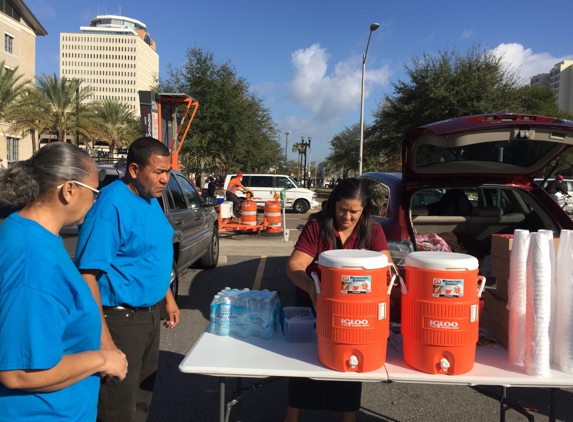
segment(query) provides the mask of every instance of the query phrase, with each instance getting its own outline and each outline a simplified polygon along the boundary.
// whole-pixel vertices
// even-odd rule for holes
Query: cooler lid
[[[478,260],[474,257],[470,255],[458,253],[448,252],[424,251],[410,252],[405,258],[404,265],[417,268],[430,269],[444,271],[466,271],[478,269],[479,265]]]
[[[317,263],[325,267],[334,268],[353,268],[374,269],[385,268],[388,264],[388,259],[386,255],[380,252],[367,250],[338,249],[322,252],[319,256]]]

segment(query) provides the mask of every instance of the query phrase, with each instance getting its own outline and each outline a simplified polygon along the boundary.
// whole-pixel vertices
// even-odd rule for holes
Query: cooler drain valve
[[[440,366],[444,371],[445,372],[450,368],[450,364],[448,360],[446,358],[442,358],[440,362]]]
[[[350,366],[353,368],[355,368],[358,364],[358,358],[354,355],[350,357],[349,362]]]

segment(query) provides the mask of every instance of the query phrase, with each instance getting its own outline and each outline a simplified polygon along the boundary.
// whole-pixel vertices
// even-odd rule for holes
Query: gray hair
[[[6,169],[0,171],[0,202],[12,205],[29,205],[40,199],[47,197],[53,189],[64,181],[71,180],[82,182],[86,180],[96,171],[95,164],[89,154],[78,147],[66,142],[53,142],[39,149],[30,159],[13,163]]]

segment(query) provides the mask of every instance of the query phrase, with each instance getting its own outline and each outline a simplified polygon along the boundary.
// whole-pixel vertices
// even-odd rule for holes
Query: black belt
[[[125,304],[121,304],[120,306],[116,306],[112,307],[102,306],[103,309],[122,310],[142,311],[147,312],[152,312],[156,309],[158,305],[156,304],[149,307],[133,307],[129,305]]]

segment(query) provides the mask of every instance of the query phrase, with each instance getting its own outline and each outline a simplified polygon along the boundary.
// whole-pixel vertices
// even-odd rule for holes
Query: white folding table
[[[502,386],[502,395],[498,396],[490,392],[490,396],[501,399],[501,408],[500,421],[505,420],[505,411],[508,405],[533,420],[530,414],[506,398],[506,387],[542,387],[551,388],[551,409],[550,420],[554,420],[555,388],[573,388],[573,375],[552,369],[549,378],[526,375],[523,366],[509,363],[506,350],[500,347],[477,346],[475,364],[472,370],[466,374],[454,375],[429,374],[415,370],[408,366],[392,344],[388,342],[386,364],[376,371],[360,373],[354,372],[339,372],[326,368],[318,359],[317,343],[287,343],[279,330],[272,339],[265,340],[257,337],[241,339],[217,336],[208,332],[203,333],[178,367],[181,372],[215,376],[219,376],[219,416],[220,422],[228,421],[231,408],[241,398],[233,397],[230,402],[225,401],[225,377],[250,378],[303,377],[319,380],[372,382],[400,382],[478,386]]]

